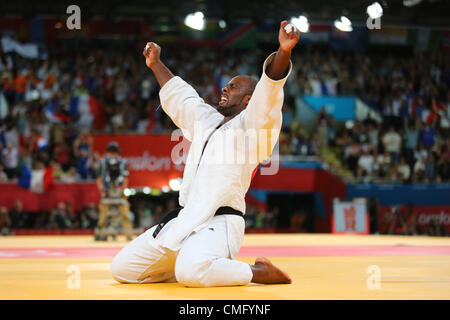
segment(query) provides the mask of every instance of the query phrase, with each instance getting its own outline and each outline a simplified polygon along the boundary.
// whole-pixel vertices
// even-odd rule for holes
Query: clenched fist
[[[152,42],[148,42],[143,52],[143,54],[146,59],[146,65],[150,68],[152,68],[160,59],[161,48],[156,43]]]
[[[300,33],[298,29],[296,28],[290,33],[288,34],[284,28],[284,27],[289,23],[285,20],[280,23],[279,38],[280,48],[285,51],[291,51],[295,46],[299,40],[300,38]]]

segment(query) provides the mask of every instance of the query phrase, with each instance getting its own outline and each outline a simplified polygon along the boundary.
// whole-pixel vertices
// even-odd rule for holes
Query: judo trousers
[[[160,246],[158,238],[165,233],[170,231],[170,227],[174,220],[169,221],[154,239],[153,233],[157,226],[151,228],[137,237],[119,252],[111,264],[111,275],[117,281],[123,283],[137,283],[178,282],[184,286],[191,287],[236,286],[250,283],[253,275],[249,264],[236,260],[230,259],[230,253],[228,244],[227,225],[225,216],[213,216],[213,218],[208,226],[197,232],[192,233],[183,243],[179,251],[173,251]]]

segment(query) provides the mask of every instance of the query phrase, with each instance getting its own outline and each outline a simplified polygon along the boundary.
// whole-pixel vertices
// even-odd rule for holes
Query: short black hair
[[[252,95],[255,89],[258,82],[258,80],[254,77],[245,75],[244,77],[247,79],[247,86],[246,95]]]

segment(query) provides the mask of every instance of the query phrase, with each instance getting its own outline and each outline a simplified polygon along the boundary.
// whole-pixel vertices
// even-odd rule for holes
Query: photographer
[[[123,191],[128,185],[128,178],[129,174],[126,161],[120,157],[120,148],[116,142],[110,142],[107,147],[105,156],[100,163],[98,173],[97,184],[102,194],[102,197],[99,206],[99,218],[96,233],[96,240],[107,240],[107,236],[105,233],[108,211],[114,206],[118,208],[122,222],[123,231],[129,241],[132,239],[132,223],[129,217],[130,207],[129,203],[124,195]]]

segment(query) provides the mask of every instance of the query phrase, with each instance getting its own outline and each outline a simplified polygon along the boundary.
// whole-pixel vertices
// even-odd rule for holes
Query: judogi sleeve
[[[278,139],[279,133],[281,129],[282,117],[282,109],[284,97],[283,87],[292,70],[292,62],[290,61],[288,74],[283,79],[277,80],[272,80],[266,73],[266,69],[269,64],[274,58],[276,53],[272,53],[264,62],[262,75],[256,86],[248,105],[242,115],[243,126],[245,130],[256,130],[258,137],[265,137],[268,144],[265,148],[259,148],[258,157],[259,161],[263,161],[269,157]]]
[[[175,124],[178,127],[182,130],[184,137],[190,141],[194,138],[196,123],[201,121],[211,114],[217,112],[214,108],[204,102],[204,101],[192,87],[178,76],[175,76],[166,83],[161,89],[159,94],[162,108]]]

